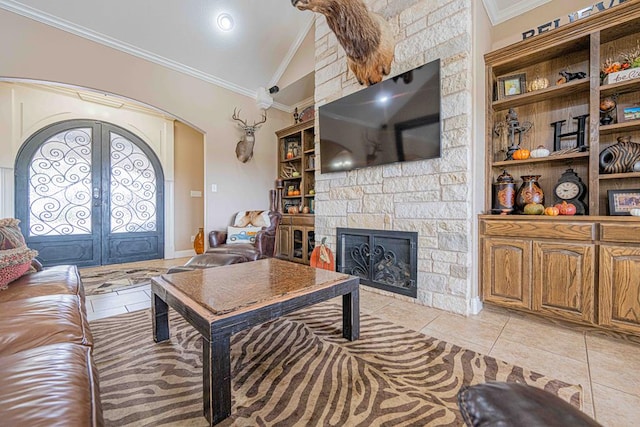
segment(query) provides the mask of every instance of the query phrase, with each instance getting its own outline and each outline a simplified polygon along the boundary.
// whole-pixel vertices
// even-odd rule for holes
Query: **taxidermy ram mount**
[[[338,41],[345,51],[348,61],[348,65],[361,85],[370,85],[380,82],[384,76],[389,74],[394,55],[395,43],[390,26],[384,18],[370,11],[362,0],[291,0],[293,6],[301,10],[308,10],[325,15],[329,27],[336,36]]]

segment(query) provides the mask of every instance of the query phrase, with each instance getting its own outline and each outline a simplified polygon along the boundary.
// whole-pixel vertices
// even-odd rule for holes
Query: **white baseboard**
[[[469,307],[470,313],[468,314],[474,315],[478,314],[483,308],[483,306],[482,302],[479,297],[475,297],[470,300]]]
[[[195,256],[196,255],[193,249],[189,250],[175,251],[172,258],[166,258],[169,259],[178,258]]]

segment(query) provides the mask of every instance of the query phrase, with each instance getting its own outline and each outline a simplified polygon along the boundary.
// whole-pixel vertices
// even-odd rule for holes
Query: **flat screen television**
[[[430,159],[440,157],[440,114],[441,108],[440,85],[440,60],[438,59],[406,72],[319,107],[319,123],[321,170],[322,173],[350,170],[389,163]]]

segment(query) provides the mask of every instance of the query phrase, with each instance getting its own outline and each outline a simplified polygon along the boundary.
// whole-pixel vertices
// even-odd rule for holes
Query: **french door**
[[[54,124],[42,129],[30,137],[23,145],[16,159],[15,200],[16,217],[21,220],[21,228],[29,247],[39,251],[39,259],[44,265],[75,264],[79,266],[103,265],[160,258],[164,257],[164,221],[163,172],[159,161],[151,149],[137,136],[113,124],[90,120],[73,120]]]

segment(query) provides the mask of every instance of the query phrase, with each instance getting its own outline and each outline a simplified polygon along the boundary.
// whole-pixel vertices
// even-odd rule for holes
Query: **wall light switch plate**
[[[202,197],[202,193],[201,191],[197,191],[191,190],[190,192],[190,196],[193,197]]]
[[[215,192],[214,193],[218,191],[218,189],[217,184],[212,184],[211,187],[211,192]]]

